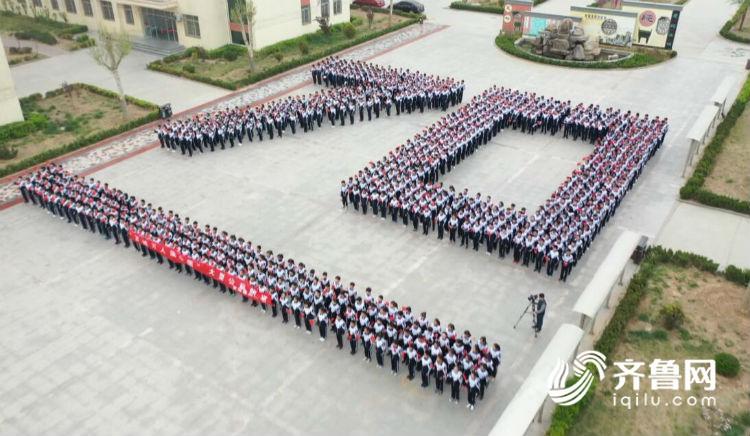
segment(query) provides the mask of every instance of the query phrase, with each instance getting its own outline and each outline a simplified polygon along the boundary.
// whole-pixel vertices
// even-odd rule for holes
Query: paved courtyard
[[[96,172],[95,177],[159,205],[242,236],[273,250],[382,294],[503,346],[505,359],[498,379],[473,413],[384,370],[310,338],[233,299],[81,231],[27,205],[16,206],[0,212],[2,280],[0,290],[0,434],[487,434],[558,326],[577,319],[570,308],[623,228],[655,238],[673,210],[687,148],[686,132],[725,75],[739,80],[744,62],[716,32],[733,7],[704,0],[691,0],[686,7],[677,39],[678,57],[663,65],[634,71],[580,71],[545,66],[514,59],[496,50],[493,42],[501,17],[445,9],[449,1],[429,2],[427,12],[434,22],[450,27],[376,57],[371,61],[466,79],[468,97],[494,84],[535,91],[542,94],[669,117],[671,126],[667,141],[565,286],[502,260],[458,248],[381,220],[340,209],[337,183],[440,117],[434,112],[322,130],[189,159],[156,149]],[[530,208],[542,202],[590,149],[589,145],[546,136],[506,132],[447,175],[444,182]],[[542,336],[535,341],[526,321],[513,330],[530,291],[545,291],[551,305]],[[568,4],[563,0],[549,0],[543,8]],[[312,91],[311,85],[294,92]]]

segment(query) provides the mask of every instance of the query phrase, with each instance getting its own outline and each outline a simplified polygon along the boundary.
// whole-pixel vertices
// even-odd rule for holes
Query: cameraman
[[[534,328],[535,332],[535,337],[537,337],[542,328],[546,309],[547,305],[544,294],[540,293],[537,298],[535,304],[534,310],[535,322]]]

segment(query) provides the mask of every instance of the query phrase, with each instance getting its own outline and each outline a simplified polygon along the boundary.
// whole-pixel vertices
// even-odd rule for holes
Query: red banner
[[[269,304],[273,301],[270,293],[261,291],[258,285],[248,280],[244,280],[237,276],[221,270],[209,264],[195,260],[176,249],[171,247],[166,244],[154,241],[147,235],[137,232],[133,229],[129,229],[128,233],[130,240],[136,244],[143,246],[175,263],[186,265],[196,271],[225,285],[230,289],[237,292],[241,295],[264,304]]]

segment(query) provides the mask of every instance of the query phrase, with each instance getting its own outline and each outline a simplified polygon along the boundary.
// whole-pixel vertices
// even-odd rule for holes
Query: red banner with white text
[[[193,259],[179,251],[179,250],[161,242],[156,242],[147,235],[131,229],[128,232],[130,240],[134,243],[143,246],[169,260],[178,264],[186,265],[196,271],[223,284],[232,290],[237,292],[241,295],[264,304],[270,304],[272,300],[270,293],[261,291],[257,285],[248,280],[244,280],[239,277],[216,268],[207,263]]]

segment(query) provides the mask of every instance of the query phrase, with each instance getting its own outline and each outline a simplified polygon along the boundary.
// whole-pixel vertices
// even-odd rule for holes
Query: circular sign
[[[653,25],[656,21],[656,15],[653,11],[647,10],[643,12],[642,12],[639,18],[640,25],[643,27],[649,27]]]
[[[669,31],[670,21],[669,19],[665,17],[660,17],[657,22],[656,29],[657,34],[664,35]]]
[[[616,33],[617,29],[617,23],[615,20],[611,19],[606,19],[601,23],[601,28],[602,32],[606,35],[612,35]]]
[[[503,17],[503,21],[506,23],[510,23],[511,21],[511,16],[509,15],[504,15]]]
[[[504,7],[504,11],[507,13],[511,13],[512,11],[512,5],[508,4],[507,3]]]

